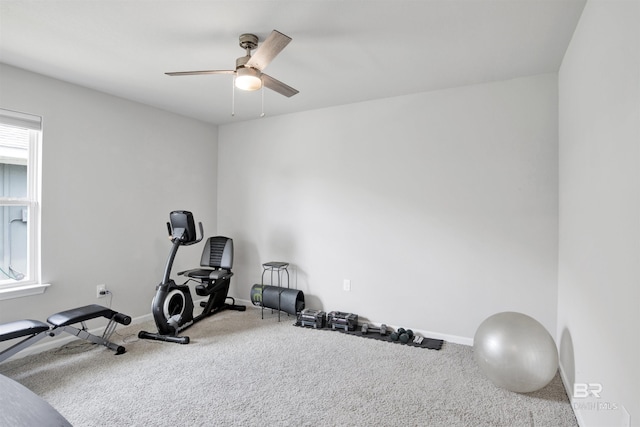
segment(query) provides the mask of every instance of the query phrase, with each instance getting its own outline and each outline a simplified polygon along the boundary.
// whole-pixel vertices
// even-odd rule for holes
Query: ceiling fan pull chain
[[[265,90],[264,89],[264,85],[262,85],[261,93],[262,103],[262,110],[260,116],[261,118],[265,116],[264,107],[264,94]]]

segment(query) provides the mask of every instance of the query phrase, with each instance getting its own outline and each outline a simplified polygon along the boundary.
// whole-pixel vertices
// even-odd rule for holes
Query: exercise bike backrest
[[[188,211],[174,211],[170,213],[170,222],[166,222],[170,239],[173,244],[171,251],[166,264],[162,282],[160,286],[169,284],[171,271],[174,259],[180,246],[196,244],[202,240],[204,235],[202,223],[199,221],[200,238],[197,238],[195,224],[192,213]]]

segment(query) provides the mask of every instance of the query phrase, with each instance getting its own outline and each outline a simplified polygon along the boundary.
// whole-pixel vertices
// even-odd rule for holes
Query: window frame
[[[0,300],[8,299],[43,293],[50,284],[42,284],[41,275],[41,210],[42,160],[41,156],[42,146],[42,117],[29,114],[0,108],[0,124],[29,130],[29,144],[27,164],[27,196],[22,198],[10,197],[0,197],[0,206],[28,206],[27,231],[27,271],[23,280],[7,279],[0,280]]]

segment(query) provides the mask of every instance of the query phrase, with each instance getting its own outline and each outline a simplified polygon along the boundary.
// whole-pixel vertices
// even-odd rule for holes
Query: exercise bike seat
[[[233,264],[233,252],[234,254],[233,240],[223,236],[208,237],[204,247],[200,262],[200,268],[197,268],[179,272],[178,275],[182,275],[205,282],[211,282],[230,277],[234,274],[231,271]]]
[[[228,280],[234,274],[230,271],[233,265],[233,240],[223,236],[216,236],[207,238],[200,261],[200,268],[197,268],[179,272],[178,275],[183,275],[193,279],[199,280],[202,284],[195,286],[196,293],[200,296],[206,296],[218,291],[228,285]]]
[[[215,269],[195,269],[181,272],[188,277],[204,281],[213,281],[228,277],[232,277],[233,273],[227,270],[223,269],[213,270]]]
[[[37,320],[26,319],[24,320],[19,320],[6,323],[0,325],[0,342],[30,335],[35,335],[50,329],[49,325]]]
[[[47,320],[50,324],[59,327],[66,326],[92,319],[100,317],[104,317],[108,319],[112,319],[120,324],[127,325],[131,323],[131,318],[127,316],[100,305],[94,304],[68,310],[51,315]]]
[[[195,287],[196,294],[200,296],[207,296],[218,291],[228,284],[228,281],[224,280],[233,276],[233,273],[225,270],[198,270],[188,274],[188,276],[195,279],[201,280],[203,282]]]

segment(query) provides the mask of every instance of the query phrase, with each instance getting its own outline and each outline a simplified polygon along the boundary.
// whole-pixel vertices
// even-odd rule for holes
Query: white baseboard
[[[571,406],[573,412],[580,427],[584,427],[586,425],[584,420],[580,412],[576,408],[574,404],[573,393],[573,384],[571,384],[566,374],[562,363],[559,363],[559,370],[561,379],[566,393],[569,399]]]

